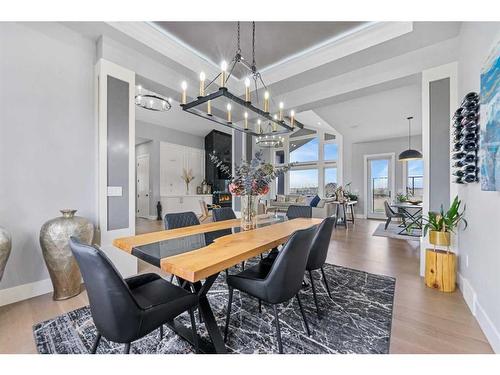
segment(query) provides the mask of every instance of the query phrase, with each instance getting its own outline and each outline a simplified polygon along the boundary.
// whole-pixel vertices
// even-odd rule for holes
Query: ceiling
[[[366,22],[256,22],[256,63],[260,70],[282,61],[287,58],[309,49],[331,39],[340,37],[370,23]],[[166,32],[189,47],[201,56],[218,66],[222,60],[230,61],[235,54],[237,41],[237,22],[153,22],[158,28]],[[252,61],[252,22],[241,22],[241,44],[242,56],[250,62]],[[240,69],[233,72],[238,79],[248,74],[247,69]]]
[[[316,113],[345,137],[354,143],[408,136],[408,123],[406,118],[413,115],[412,128],[412,135],[421,134],[421,84],[416,84],[409,85],[372,94],[313,110]]]

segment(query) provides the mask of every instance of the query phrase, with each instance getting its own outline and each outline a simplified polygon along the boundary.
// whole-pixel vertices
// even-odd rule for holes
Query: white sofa
[[[286,212],[290,205],[309,205],[310,199],[311,198],[303,196],[297,195],[277,195],[276,199],[270,200],[268,206],[268,210],[275,210],[281,212]],[[332,203],[333,199],[321,199],[317,206],[312,208],[312,216],[315,218],[325,218],[334,214],[335,205]]]

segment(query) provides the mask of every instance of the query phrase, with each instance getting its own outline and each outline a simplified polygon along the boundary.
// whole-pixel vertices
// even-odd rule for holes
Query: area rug
[[[296,299],[279,306],[279,312],[284,352],[298,354],[321,353],[364,353],[377,354],[389,352],[395,282],[395,278],[373,274],[334,265],[326,264],[324,268],[332,294],[333,300],[329,298],[325,288],[319,271],[313,272],[317,289],[321,315],[317,316],[311,288],[306,286],[301,292],[302,301],[312,334],[307,337]],[[272,306],[262,305],[262,313],[259,313],[257,300],[235,290],[227,346],[230,353],[277,353],[277,346]],[[80,354],[89,352],[96,334],[89,307],[87,306],[38,324],[33,327],[35,342],[39,353],[63,353]],[[145,337],[131,344],[131,353],[142,354],[172,354],[193,353],[191,345],[179,337],[166,326],[163,340],[159,340],[159,330],[154,331]],[[213,310],[222,333],[224,327],[228,291],[225,282],[225,276],[221,274],[208,295]],[[112,343],[103,338],[98,348],[98,353],[109,354],[122,352],[123,344]],[[203,340],[209,340],[204,325],[197,320],[199,333]],[[190,323],[188,315],[184,314],[177,318],[188,327]]]
[[[390,223],[386,231],[384,228],[386,223],[380,223],[377,227],[372,236],[385,237],[410,241],[420,241],[421,233],[421,229],[414,229],[409,233],[403,232],[403,234],[398,234],[403,228],[398,226],[400,225]]]

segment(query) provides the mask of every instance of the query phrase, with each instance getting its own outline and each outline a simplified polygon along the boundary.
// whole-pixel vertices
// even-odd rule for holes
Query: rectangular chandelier
[[[303,124],[296,120],[294,115],[285,117],[281,111],[273,116],[269,113],[253,105],[250,101],[246,101],[230,92],[227,87],[220,87],[216,92],[203,96],[198,96],[197,99],[185,104],[181,104],[183,110],[203,118],[236,130],[256,136],[284,134],[292,132],[299,128],[304,128]],[[212,112],[212,106],[226,109],[226,113],[221,117]]]

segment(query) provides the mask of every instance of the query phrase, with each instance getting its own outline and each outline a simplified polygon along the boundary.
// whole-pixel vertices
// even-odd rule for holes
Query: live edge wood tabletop
[[[218,238],[211,244],[206,247],[161,259],[161,270],[170,273],[190,282],[197,282],[258,255],[285,242],[295,231],[308,228],[321,223],[321,219],[298,218],[247,231],[243,231]],[[150,233],[134,236],[118,238],[113,241],[113,245],[126,252],[131,253],[134,247],[145,245],[171,239],[223,229],[227,229],[239,226],[240,219],[209,223],[181,228]]]

